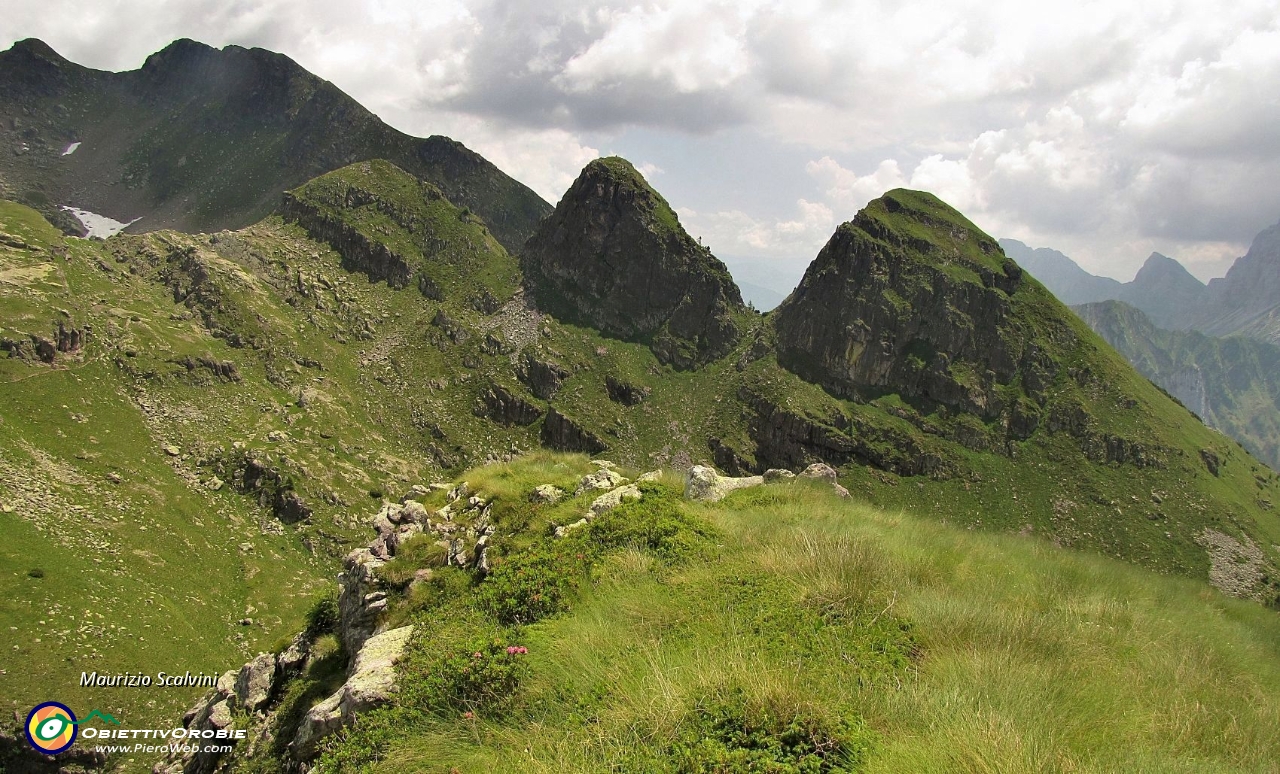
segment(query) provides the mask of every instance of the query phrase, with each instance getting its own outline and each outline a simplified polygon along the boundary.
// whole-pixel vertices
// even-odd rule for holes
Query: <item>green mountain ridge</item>
[[[453,201],[478,213],[508,250],[519,246],[551,208],[538,196],[459,143],[444,137],[414,138],[392,129],[333,85],[309,73],[287,57],[264,50],[227,46],[222,51],[184,38],[150,56],[139,70],[117,73],[92,70],[69,62],[39,40],[23,40],[0,54],[0,113],[11,118],[0,124],[0,146],[13,150],[0,155],[0,177],[11,198],[30,204],[71,233],[83,233],[76,221],[57,206],[72,205],[125,222],[140,218],[130,231],[169,229],[208,231],[248,226],[278,207],[280,192],[355,161],[384,158],[439,187]],[[63,153],[72,143],[81,143],[70,156]]]
[[[72,684],[82,668],[119,671],[198,658],[219,672],[290,637],[382,502],[423,496],[464,468],[548,448],[597,454],[638,471],[710,462],[735,475],[828,462],[857,501],[989,532],[1016,532],[1167,573],[1207,580],[1240,596],[1273,603],[1280,537],[1278,477],[1144,379],[965,218],[928,193],[891,191],[838,230],[793,295],[770,316],[746,310],[724,267],[685,235],[667,204],[621,159],[590,164],[517,260],[476,210],[453,202],[447,190],[382,160],[356,163],[291,189],[276,214],[244,229],[204,235],[160,231],[97,242],[66,238],[21,204],[0,204],[1,379],[10,385],[0,403],[0,503],[12,546],[0,554],[0,575],[8,585],[0,624],[20,633],[0,675],[0,695],[30,704],[51,680]],[[671,273],[643,328],[617,329],[590,307],[559,317],[570,275],[603,283],[605,299],[631,294],[626,267],[655,265]],[[117,601],[101,611],[140,636],[110,635],[99,644],[73,628],[30,648],[54,607],[113,593]],[[174,691],[99,703],[124,722],[180,717],[193,695]],[[103,698],[87,689],[68,694],[76,702]]]

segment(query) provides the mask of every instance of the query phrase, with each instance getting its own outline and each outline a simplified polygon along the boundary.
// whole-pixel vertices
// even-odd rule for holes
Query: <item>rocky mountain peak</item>
[[[1212,335],[1241,334],[1274,344],[1280,343],[1280,222],[1258,233],[1245,256],[1239,258],[1223,278],[1211,281],[1208,294],[1210,302],[1207,311],[1198,321],[1197,328]]]
[[[14,43],[12,47],[0,53],[0,92],[7,96],[7,101],[28,109],[32,101],[56,94],[83,74],[92,72],[68,61],[40,39],[29,38]],[[22,116],[26,117],[26,111],[22,111]],[[18,109],[11,112],[17,115]]]
[[[218,55],[219,50],[206,44],[186,38],[181,38],[172,42],[159,51],[148,56],[143,65],[142,70],[153,70],[166,68],[181,63],[207,58]]]
[[[1265,296],[1274,303],[1280,303],[1280,223],[1276,223],[1259,233],[1254,239],[1246,255],[1236,261],[1223,279],[1210,282],[1215,288],[1219,286],[1238,292],[1251,291],[1249,295],[1258,295]]]
[[[60,66],[70,63],[43,41],[36,38],[27,38],[14,43],[10,49],[0,54],[6,59],[24,58],[34,60],[39,60]]]
[[[1134,284],[1141,286],[1162,285],[1169,284],[1180,288],[1199,289],[1204,287],[1203,283],[1189,272],[1181,263],[1174,259],[1154,251],[1144,263],[1134,279]]]
[[[891,392],[929,412],[938,406],[990,420],[1004,416],[1016,436],[1034,430],[1039,404],[1058,367],[1050,351],[1074,338],[1066,309],[1054,304],[1046,310],[1047,292],[1037,283],[1025,281],[1021,268],[1004,254],[995,241],[938,198],[923,192],[894,190],[867,205],[853,220],[840,226],[807,271],[799,287],[776,312],[779,363],[839,396],[865,400]]]
[[[672,208],[626,159],[611,157],[596,160],[587,165],[554,210],[525,245],[522,258],[527,284],[538,305],[562,318],[588,324],[611,336],[648,343],[661,360],[678,368],[692,368],[727,353],[741,336],[733,315],[742,308],[741,296],[725,265],[685,232]]]

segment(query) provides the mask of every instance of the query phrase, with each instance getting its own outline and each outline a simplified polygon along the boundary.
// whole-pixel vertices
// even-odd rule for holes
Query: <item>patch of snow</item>
[[[142,218],[140,217],[125,223],[78,208],[62,205],[61,209],[72,213],[85,227],[88,231],[87,237],[97,237],[105,239],[122,231]]]
[[[62,152],[61,156],[67,156],[72,154],[81,146],[81,142],[77,141],[77,142],[72,143]]]

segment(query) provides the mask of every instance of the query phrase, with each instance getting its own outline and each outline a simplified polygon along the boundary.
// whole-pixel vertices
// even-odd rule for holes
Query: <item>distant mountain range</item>
[[[1075,305],[1106,301],[1122,301],[1142,311],[1157,327],[1172,330],[1194,330],[1216,336],[1241,335],[1280,345],[1280,222],[1256,235],[1248,252],[1236,261],[1225,277],[1212,280],[1206,285],[1192,275],[1176,260],[1157,253],[1151,255],[1131,282],[1124,283],[1090,274],[1060,252],[1044,248],[1033,249],[1018,240],[1004,239],[1000,242],[1006,253],[1034,275],[1065,303]]]
[[[1280,347],[1241,336],[1218,338],[1195,331],[1172,331],[1159,328],[1141,310],[1120,301],[1106,301],[1074,306],[1073,310],[1095,331],[1126,357],[1137,369],[1184,404],[1210,425],[1233,437],[1274,469],[1280,469]]]
[[[1247,254],[1236,261],[1225,277],[1202,284],[1176,260],[1153,252],[1132,281],[1125,283],[1088,273],[1063,253],[1047,248],[1033,248],[1013,239],[1000,240],[1004,250],[1043,283],[1144,374],[1199,415],[1208,424],[1233,437],[1275,468],[1280,468],[1280,227],[1280,223],[1259,233]]]

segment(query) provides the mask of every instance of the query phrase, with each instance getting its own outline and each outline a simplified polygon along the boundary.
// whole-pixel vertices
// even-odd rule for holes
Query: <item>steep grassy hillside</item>
[[[1192,331],[1170,331],[1157,328],[1142,312],[1118,301],[1073,307],[1086,323],[1120,352],[1138,369],[1210,424],[1235,439],[1274,469],[1280,468],[1280,347],[1239,336],[1216,338]]]
[[[1033,538],[976,533],[839,499],[824,485],[802,482],[748,488],[713,506],[682,502],[677,478],[642,484],[643,500],[626,503],[562,538],[547,537],[546,525],[577,517],[594,493],[551,505],[530,505],[528,493],[537,483],[567,485],[592,468],[584,459],[540,456],[466,473],[473,492],[490,503],[497,535],[524,535],[504,542],[487,577],[433,564],[428,581],[415,581],[392,599],[387,625],[418,624],[398,669],[400,688],[392,705],[361,716],[355,726],[326,741],[317,772],[810,771],[814,772],[1101,771],[1157,772],[1272,771],[1280,751],[1280,618],[1255,605],[1227,599],[1200,582],[1159,576],[1116,561],[1066,551]],[[263,749],[235,760],[232,771],[280,771],[277,759]],[[324,677],[319,673],[292,686],[284,701],[302,700]],[[273,727],[278,739],[291,737],[287,707]],[[412,566],[396,569],[397,577],[412,578]]]
[[[0,249],[0,338],[16,352],[33,347],[27,331],[47,338],[52,364],[16,357],[0,360],[0,521],[5,539],[0,547],[0,629],[6,632],[0,690],[8,713],[54,697],[78,706],[89,703],[139,724],[172,717],[189,703],[192,691],[93,691],[77,688],[81,671],[218,672],[228,660],[272,645],[282,632],[296,627],[330,572],[320,542],[338,545],[343,534],[329,524],[316,524],[312,553],[246,496],[214,483],[216,472],[203,463],[237,440],[275,464],[271,430],[300,432],[286,424],[298,413],[293,392],[276,388],[265,378],[263,362],[248,359],[200,329],[165,288],[127,273],[97,244],[65,240],[31,210],[0,203],[0,222],[8,240]],[[187,357],[237,363],[238,381],[222,378]]]
[[[360,160],[386,158],[442,189],[451,200],[478,213],[508,249],[519,246],[551,208],[537,195],[464,146],[446,137],[414,138],[392,129],[332,84],[309,73],[287,57],[269,51],[229,46],[221,50],[188,40],[179,40],[148,58],[139,70],[120,73],[96,71],[71,63],[40,41],[25,39],[0,55],[0,113],[8,117],[0,128],[0,175],[13,197],[62,222],[70,219],[57,205],[72,205],[125,222],[141,218],[131,229],[138,232],[169,228],[200,232],[243,227],[260,220],[279,205],[279,194],[316,176]],[[63,152],[77,142],[73,154]]]

